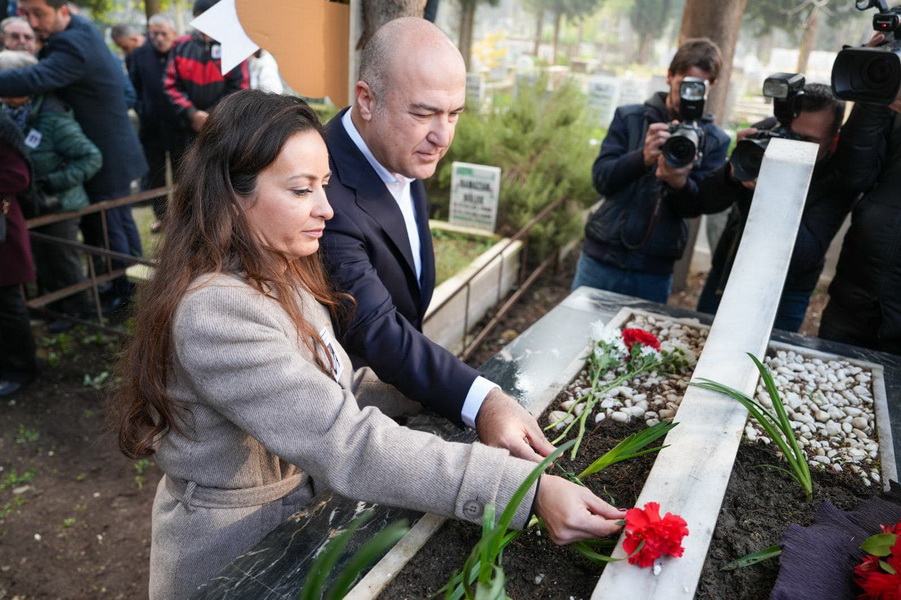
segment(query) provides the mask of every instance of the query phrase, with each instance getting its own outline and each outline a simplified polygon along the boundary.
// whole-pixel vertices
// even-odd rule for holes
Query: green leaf
[[[325,582],[329,573],[333,570],[354,533],[372,516],[372,508],[364,512],[354,519],[346,529],[328,541],[325,547],[311,566],[299,596],[299,600],[318,600],[323,597]]]
[[[604,563],[615,562],[623,560],[595,552],[587,542],[577,542],[570,545],[571,547],[588,560],[598,563]],[[615,541],[612,545],[615,546]]]
[[[890,574],[896,574],[897,572],[892,566],[885,561],[881,560],[879,562],[880,567],[885,571]]]
[[[410,529],[408,522],[404,519],[391,524],[362,545],[352,557],[338,575],[328,594],[329,600],[339,600],[345,597],[362,572],[385,552],[395,545]]]
[[[746,567],[781,555],[782,551],[781,546],[774,545],[754,553],[752,553],[724,564],[720,569],[722,571],[727,571]]]
[[[891,549],[894,545],[897,539],[897,534],[882,533],[871,536],[860,546],[860,549],[869,554],[882,557],[891,555]]]
[[[646,453],[660,450],[662,447],[640,452],[644,447],[667,434],[678,423],[662,421],[654,425],[627,437],[613,448],[596,460],[576,477],[582,479],[587,476],[596,473],[613,464]]]

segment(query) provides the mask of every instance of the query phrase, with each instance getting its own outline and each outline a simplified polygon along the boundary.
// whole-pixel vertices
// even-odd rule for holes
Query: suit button
[[[472,500],[466,502],[463,507],[463,512],[466,517],[473,519],[480,517],[483,513],[484,507],[482,503],[477,501]]]

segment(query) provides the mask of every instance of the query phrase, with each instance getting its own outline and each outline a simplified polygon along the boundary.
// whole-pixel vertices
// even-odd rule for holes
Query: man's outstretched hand
[[[517,402],[498,388],[494,388],[486,397],[476,417],[476,431],[481,442],[488,445],[507,449],[514,456],[535,462],[539,462],[553,451],[554,447],[546,438],[534,417]]]

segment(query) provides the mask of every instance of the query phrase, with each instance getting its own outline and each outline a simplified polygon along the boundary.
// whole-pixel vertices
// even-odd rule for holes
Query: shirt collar
[[[352,121],[351,115],[351,111],[349,108],[342,117],[341,122],[350,138],[376,172],[380,178],[385,184],[396,183],[401,183],[407,185],[414,181],[414,178],[409,178],[399,174],[395,175],[382,166],[374,156],[368,147]]]

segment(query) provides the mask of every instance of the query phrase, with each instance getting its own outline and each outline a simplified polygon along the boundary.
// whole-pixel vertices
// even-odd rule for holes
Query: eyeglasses
[[[34,34],[26,34],[15,32],[5,33],[4,36],[5,38],[7,36],[13,40],[32,41],[36,40]]]

